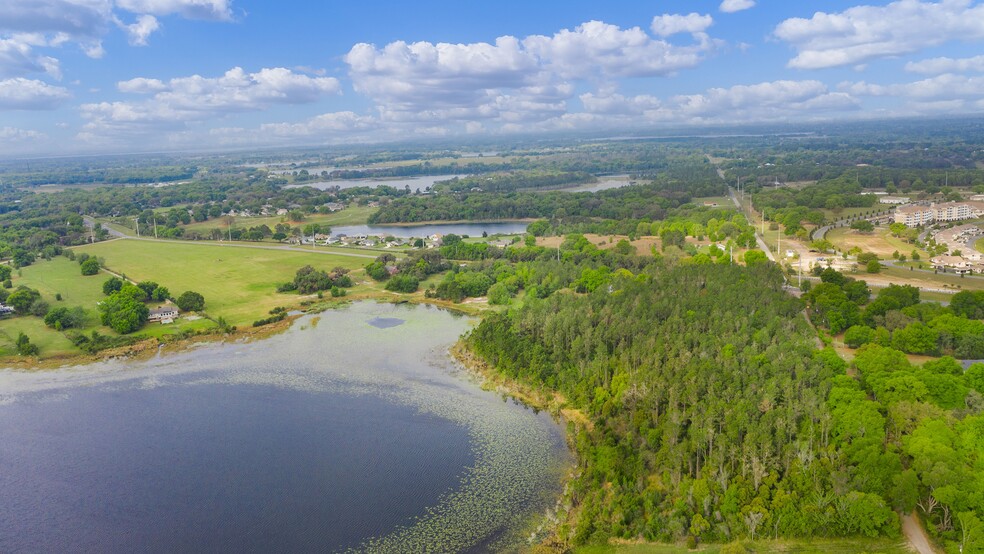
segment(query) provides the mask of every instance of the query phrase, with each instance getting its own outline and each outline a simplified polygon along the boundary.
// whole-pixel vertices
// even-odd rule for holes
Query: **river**
[[[0,492],[0,552],[25,551],[171,552],[175,551],[306,552],[463,552],[497,550],[516,545],[531,519],[554,505],[570,460],[560,427],[549,417],[484,390],[447,358],[447,348],[473,321],[433,307],[362,302],[318,315],[303,316],[286,332],[260,341],[213,343],[146,361],[112,361],[43,372],[0,371]]]

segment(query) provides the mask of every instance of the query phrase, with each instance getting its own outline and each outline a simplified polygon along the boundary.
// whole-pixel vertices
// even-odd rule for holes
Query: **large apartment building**
[[[956,221],[984,216],[984,202],[972,201],[970,202],[959,202],[933,203],[928,206],[912,204],[898,207],[895,212],[894,217],[895,222],[902,223],[909,227],[920,226],[939,221]]]

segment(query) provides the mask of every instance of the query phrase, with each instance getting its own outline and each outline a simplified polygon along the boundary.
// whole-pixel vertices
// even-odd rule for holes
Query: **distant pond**
[[[212,344],[142,362],[112,361],[52,371],[25,372],[0,369],[0,492],[0,552],[176,552],[199,551],[272,552],[465,552],[509,549],[521,543],[530,517],[552,508],[571,460],[560,427],[548,416],[482,390],[447,358],[447,348],[473,321],[433,307],[363,303],[299,319],[287,332],[261,341]]]
[[[332,227],[332,235],[336,236],[342,234],[349,236],[365,235],[392,236],[399,238],[408,238],[413,237],[420,238],[438,234],[444,235],[448,234],[467,235],[473,237],[482,236],[483,232],[489,235],[498,234],[520,234],[525,233],[529,222],[519,221],[498,221],[492,222],[457,223],[414,225],[357,225]]]
[[[388,186],[399,189],[409,186],[413,193],[419,188],[422,192],[439,181],[449,180],[456,177],[460,178],[467,177],[466,173],[459,175],[426,175],[422,176],[367,179],[316,181],[288,185],[284,188],[311,187],[321,190],[325,190],[334,188],[345,189],[359,187],[369,187]]]

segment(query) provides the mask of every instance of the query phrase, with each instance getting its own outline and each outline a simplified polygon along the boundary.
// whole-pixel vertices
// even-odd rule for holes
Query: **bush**
[[[16,341],[16,347],[19,355],[26,356],[37,355],[39,352],[37,345],[31,343],[29,337],[22,332],[20,332]]]
[[[44,318],[44,322],[48,327],[64,329],[83,326],[85,319],[85,311],[80,307],[69,308],[61,306],[50,310]]]
[[[389,279],[385,287],[386,290],[403,293],[412,293],[418,291],[419,283],[418,279],[410,275],[398,274]]]
[[[89,258],[81,263],[81,274],[85,276],[89,276],[97,274],[99,272],[100,266],[98,260],[94,258]]]

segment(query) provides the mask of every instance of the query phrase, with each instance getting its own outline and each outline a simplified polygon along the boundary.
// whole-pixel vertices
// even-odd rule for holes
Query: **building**
[[[151,322],[158,321],[163,324],[173,323],[174,319],[178,318],[179,312],[177,308],[170,306],[166,306],[150,310],[147,320]]]
[[[907,204],[911,201],[909,197],[897,196],[880,196],[878,199],[879,203],[883,204],[902,205]]]
[[[948,203],[934,204],[932,206],[934,213],[934,217],[936,221],[956,221],[975,217],[973,206],[967,203],[947,202]]]
[[[928,224],[934,221],[934,211],[929,207],[917,205],[905,205],[898,207],[895,211],[895,222],[904,224],[908,227],[915,227]]]
[[[0,303],[0,316],[11,314],[15,313],[16,310],[13,307]]]
[[[910,227],[920,226],[936,222],[945,222],[976,218],[984,215],[984,202],[970,201],[966,202],[956,202],[934,203],[927,206],[910,204],[897,207],[894,216],[895,222],[902,223]]]
[[[931,263],[934,268],[939,271],[961,274],[970,274],[982,271],[980,266],[960,256],[939,256],[931,259]]]

